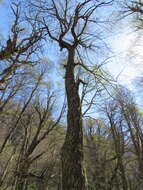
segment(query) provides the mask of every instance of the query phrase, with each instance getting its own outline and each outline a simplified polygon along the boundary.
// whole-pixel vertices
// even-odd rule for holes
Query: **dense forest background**
[[[137,0],[133,1],[119,0],[20,0],[2,0],[0,4],[1,15],[4,15],[0,23],[0,135],[0,190],[143,190],[143,129],[142,86],[143,82],[142,73],[142,40],[143,18],[143,0]],[[123,75],[131,66],[133,71],[137,65],[139,70],[134,77],[127,79],[128,75]],[[118,40],[115,46],[114,39],[122,34],[126,37]],[[128,35],[133,36],[128,48],[126,42]],[[124,69],[127,64],[127,69],[122,70],[121,65]],[[130,32],[125,34],[125,30]]]

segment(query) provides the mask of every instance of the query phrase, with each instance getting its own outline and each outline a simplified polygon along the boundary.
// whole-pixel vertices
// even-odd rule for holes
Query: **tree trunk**
[[[62,149],[61,157],[62,161],[62,190],[85,190],[85,181],[83,169],[83,140],[82,121],[82,117],[81,110],[80,99],[78,91],[78,85],[74,77],[74,66],[75,68],[74,59],[74,50],[69,50],[68,55],[68,59],[66,67],[65,82],[65,86],[66,90],[68,107],[67,118],[67,131],[65,141],[63,146]]]
[[[28,173],[29,168],[29,164],[28,159],[26,161],[26,158],[22,160],[21,161],[19,168],[17,172],[18,172],[17,175],[15,183],[15,190],[26,190],[27,188]]]
[[[128,190],[128,185],[125,172],[125,168],[124,168],[122,159],[120,156],[119,160],[119,164],[121,175],[122,182],[122,186],[123,190]]]

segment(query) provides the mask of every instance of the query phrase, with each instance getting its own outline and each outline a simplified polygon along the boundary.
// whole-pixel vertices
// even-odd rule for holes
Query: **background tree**
[[[42,30],[38,30],[35,24],[31,25],[26,20],[22,20],[21,15],[20,9],[21,9],[20,4],[13,3],[11,7],[14,16],[14,20],[12,25],[11,27],[11,31],[9,35],[9,38],[3,46],[1,43],[0,58],[0,62],[2,63],[0,77],[0,85],[1,85],[0,89],[3,90],[5,89],[5,84],[8,80],[12,80],[12,78],[20,72],[21,67],[25,67],[27,65],[31,66],[39,62],[38,56],[35,56],[35,60],[33,55],[37,52],[37,55],[41,47],[40,42],[42,38]],[[25,32],[25,28],[21,26],[25,25],[29,25],[29,31]]]

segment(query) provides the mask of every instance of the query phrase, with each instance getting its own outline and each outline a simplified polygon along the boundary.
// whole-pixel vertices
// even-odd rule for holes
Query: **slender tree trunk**
[[[119,165],[121,173],[122,185],[123,190],[128,190],[128,185],[125,172],[125,168],[124,168],[122,159],[120,156],[119,161]]]
[[[29,163],[27,159],[26,161],[26,158],[20,161],[22,162],[18,164],[20,164],[19,168],[17,172],[18,172],[17,175],[15,183],[15,190],[26,190],[27,188],[28,173],[29,167]]]
[[[65,82],[65,86],[66,90],[68,107],[67,120],[67,132],[64,144],[62,148],[62,152],[61,156],[62,160],[62,190],[84,190],[85,188],[85,181],[83,169],[82,163],[83,165],[83,140],[82,121],[82,117],[81,110],[80,99],[78,91],[78,85],[75,80],[74,77],[74,66],[75,68],[74,59],[74,50],[70,50],[68,53],[68,59],[66,67]]]

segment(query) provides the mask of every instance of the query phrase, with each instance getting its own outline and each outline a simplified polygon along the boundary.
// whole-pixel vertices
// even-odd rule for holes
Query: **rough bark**
[[[85,181],[83,169],[82,163],[83,165],[83,141],[82,122],[82,118],[80,101],[80,97],[78,91],[78,85],[75,80],[74,77],[74,66],[75,68],[74,59],[74,49],[68,51],[68,59],[66,67],[65,82],[65,86],[66,90],[68,107],[67,118],[67,132],[64,144],[62,148],[62,152],[61,156],[62,160],[62,190],[84,190],[85,188]]]

